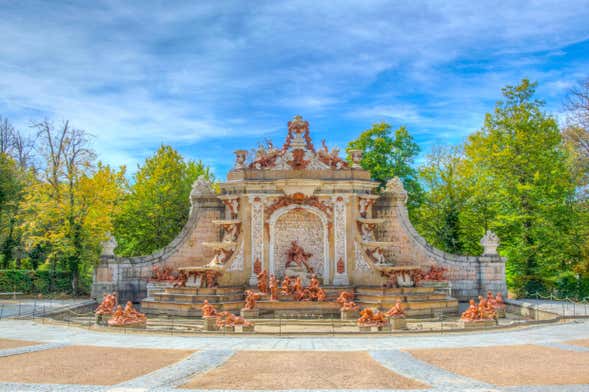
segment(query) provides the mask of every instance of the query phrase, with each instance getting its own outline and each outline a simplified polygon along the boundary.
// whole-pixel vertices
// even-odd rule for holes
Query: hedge
[[[19,270],[0,270],[0,292],[21,292],[25,294],[38,294],[63,293],[72,294],[71,279],[71,273],[59,271],[53,273],[49,271]],[[84,292],[88,289],[84,287],[86,282],[81,282],[80,291]],[[53,276],[53,286],[52,283],[52,274]]]

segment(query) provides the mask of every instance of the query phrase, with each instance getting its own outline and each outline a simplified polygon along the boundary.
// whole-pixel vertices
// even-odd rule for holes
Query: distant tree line
[[[409,210],[411,218],[418,231],[433,245],[451,253],[476,255],[483,252],[479,242],[486,230],[493,230],[501,239],[500,254],[506,257],[508,286],[515,295],[545,294],[552,293],[563,296],[589,297],[589,79],[570,92],[566,107],[569,118],[561,129],[555,118],[543,110],[543,102],[535,97],[536,84],[524,79],[518,86],[506,86],[502,91],[504,97],[484,119],[481,129],[469,136],[465,142],[456,146],[440,146],[433,148],[422,165],[416,167],[413,162],[420,149],[404,127],[393,132],[389,124],[376,124],[349,144],[348,148],[364,149],[363,167],[371,171],[373,178],[384,183],[394,175],[401,178],[410,196]]]

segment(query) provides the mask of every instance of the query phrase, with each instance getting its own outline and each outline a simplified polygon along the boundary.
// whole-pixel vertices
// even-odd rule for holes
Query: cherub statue
[[[270,295],[271,293],[270,300],[273,301],[277,301],[278,299],[278,282],[274,274],[273,273],[270,277]]]
[[[213,305],[209,304],[208,300],[205,299],[202,306],[201,307],[201,314],[203,318],[208,317],[215,317],[217,313],[216,309]]]
[[[282,280],[281,289],[281,295],[285,296],[290,295],[292,294],[291,279],[287,276],[285,276],[283,282]]]
[[[249,310],[250,310],[254,309],[256,305],[256,301],[260,298],[260,294],[255,293],[253,290],[246,290],[245,293],[246,296],[244,309]]]
[[[470,299],[469,303],[469,307],[466,311],[462,313],[461,318],[461,320],[466,321],[473,321],[479,319],[479,312],[474,300],[475,299]]]
[[[266,294],[268,291],[268,284],[267,279],[268,281],[268,275],[266,270],[264,268],[261,273],[257,275],[257,284],[258,290],[262,293]]]
[[[405,317],[405,313],[403,307],[403,306],[400,300],[397,300],[394,306],[389,310],[385,313],[388,317],[399,318],[403,318]]]

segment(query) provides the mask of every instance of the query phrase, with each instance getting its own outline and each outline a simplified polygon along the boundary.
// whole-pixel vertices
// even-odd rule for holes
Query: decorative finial
[[[108,239],[101,244],[102,246],[102,250],[101,255],[109,257],[110,256],[114,256],[114,251],[118,245],[117,241],[111,233],[107,233],[107,235]]]
[[[482,238],[480,242],[484,249],[483,251],[483,255],[498,255],[497,248],[500,243],[498,236],[493,232],[491,230],[487,230],[485,234]]]

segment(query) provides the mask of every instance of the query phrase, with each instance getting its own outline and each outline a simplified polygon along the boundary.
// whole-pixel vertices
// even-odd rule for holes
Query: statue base
[[[203,330],[206,331],[217,331],[216,318],[217,317],[203,317]]]
[[[359,311],[357,310],[340,310],[340,319],[343,320],[355,320],[359,318],[360,316]]]
[[[468,321],[460,320],[459,325],[463,328],[468,329],[483,328],[496,326],[496,321],[494,320],[478,320]]]
[[[251,333],[255,331],[255,325],[251,324],[253,325],[246,326],[242,326],[242,332],[247,333]]]
[[[498,318],[505,318],[506,316],[506,308],[504,307],[500,307],[502,308],[496,308],[495,310]]]
[[[297,277],[301,279],[302,285],[306,287],[310,285],[311,278],[314,274],[308,272],[304,266],[297,265],[292,267],[292,265],[285,269],[284,276],[289,276],[287,277],[296,279]],[[321,280],[318,274],[315,274],[318,278],[320,280]]]
[[[405,319],[406,318],[390,318],[389,322],[392,329],[393,330],[406,330],[407,328],[407,323]]]
[[[259,316],[259,309],[256,308],[252,309],[243,309],[243,307],[240,311],[240,315],[242,318],[247,319],[258,318]]]
[[[221,328],[224,333],[231,333],[235,332],[235,326],[231,325],[227,325]]]
[[[371,332],[371,326],[365,326],[359,325],[358,328],[359,332]]]
[[[383,332],[389,332],[393,329],[392,328],[391,324],[387,324],[382,326],[377,327],[377,330]]]

